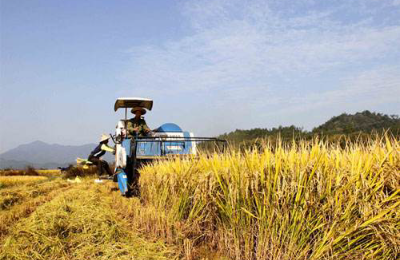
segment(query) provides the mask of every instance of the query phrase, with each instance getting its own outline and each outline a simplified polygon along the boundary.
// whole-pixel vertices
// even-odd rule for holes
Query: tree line
[[[389,115],[366,111],[350,114],[344,113],[338,116],[333,117],[323,124],[314,128],[310,131],[305,130],[301,127],[293,126],[282,126],[270,128],[257,128],[246,130],[237,129],[232,132],[223,134],[217,137],[223,139],[234,145],[242,144],[253,144],[267,139],[273,142],[277,140],[290,141],[303,139],[312,139],[317,136],[331,141],[336,141],[344,137],[348,140],[368,140],[372,135],[387,133],[396,137],[400,137],[400,119],[398,115]]]

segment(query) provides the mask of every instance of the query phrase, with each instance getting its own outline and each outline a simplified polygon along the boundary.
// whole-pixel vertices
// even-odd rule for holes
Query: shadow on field
[[[90,166],[86,168],[79,166],[70,165],[70,166],[65,169],[61,172],[63,177],[66,178],[83,177],[94,176],[98,176],[98,173],[97,166]],[[112,173],[114,170],[114,166],[112,163],[110,166]]]

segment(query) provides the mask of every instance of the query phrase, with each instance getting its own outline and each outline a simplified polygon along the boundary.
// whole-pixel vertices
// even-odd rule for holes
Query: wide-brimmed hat
[[[111,137],[109,135],[103,134],[102,133],[100,140],[100,142],[102,142],[109,139]]]
[[[142,116],[143,115],[146,114],[146,110],[142,107],[134,107],[134,109],[133,107],[131,111],[134,115],[136,112],[137,111],[141,111]]]

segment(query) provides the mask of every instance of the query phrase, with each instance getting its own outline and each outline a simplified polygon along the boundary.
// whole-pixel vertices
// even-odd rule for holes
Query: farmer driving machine
[[[115,170],[114,181],[117,182],[122,195],[127,196],[139,194],[138,180],[139,178],[139,169],[143,166],[152,161],[180,157],[197,157],[200,147],[219,147],[221,150],[225,148],[226,141],[221,139],[206,137],[195,137],[193,133],[187,131],[183,131],[179,126],[173,123],[166,123],[155,129],[145,136],[140,136],[136,135],[128,137],[127,128],[128,121],[127,116],[127,109],[138,107],[151,111],[153,104],[153,100],[144,98],[118,98],[115,103],[114,110],[116,111],[121,108],[125,109],[125,118],[118,122],[115,133],[112,137],[115,144]]]

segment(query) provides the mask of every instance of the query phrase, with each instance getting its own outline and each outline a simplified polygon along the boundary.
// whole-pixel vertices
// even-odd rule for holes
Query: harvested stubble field
[[[271,145],[244,152],[232,151],[179,160],[159,161],[141,170],[141,198],[123,198],[112,183],[95,184],[91,178],[85,178],[82,183],[70,183],[60,178],[36,183],[28,183],[0,189],[1,199],[0,227],[1,259],[221,259],[249,260],[268,259],[398,259],[400,252],[400,142],[392,137],[371,139],[369,143],[350,143],[344,148],[339,145],[318,141]]]

